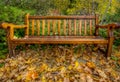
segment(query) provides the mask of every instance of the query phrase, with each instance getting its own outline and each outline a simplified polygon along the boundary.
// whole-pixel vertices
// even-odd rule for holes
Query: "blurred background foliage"
[[[25,13],[29,13],[33,15],[84,15],[95,14],[99,14],[100,18],[100,24],[105,24],[115,22],[115,23],[119,23],[120,21],[120,0],[0,0],[0,22],[6,22],[18,24],[24,24],[24,16],[27,14]],[[7,48],[6,43],[5,32],[4,30],[0,30],[0,57],[1,55],[1,54],[5,54]],[[120,43],[120,38],[119,40],[120,34],[120,30],[116,30],[118,31],[115,31],[115,35],[117,40],[115,41],[115,45],[119,45]],[[19,31],[18,35],[22,35],[22,33],[23,32]],[[103,34],[104,37],[104,32]],[[105,31],[101,31],[103,32]]]

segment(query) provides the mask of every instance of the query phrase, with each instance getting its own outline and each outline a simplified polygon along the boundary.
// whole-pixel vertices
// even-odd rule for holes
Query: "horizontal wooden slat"
[[[108,42],[109,41],[103,38],[97,37],[91,37],[93,38],[89,37],[85,38],[79,38],[82,36],[78,37],[80,36],[42,36],[38,38],[36,37],[27,38],[17,39],[16,39],[11,40],[15,43],[19,43],[23,44],[26,43],[31,44],[35,43],[42,44],[82,44],[84,43],[87,44],[85,43],[90,44],[99,44],[97,43],[102,44],[107,44]]]
[[[78,36],[76,35],[76,36],[73,35],[73,36],[69,36],[69,35],[68,36],[32,36],[31,34],[28,38],[41,38],[42,37],[42,38],[45,37],[45,38],[54,38],[54,37],[58,37],[59,38],[60,37],[60,38],[103,38],[99,36]],[[103,39],[104,39],[104,38]]]
[[[95,16],[91,16],[93,15],[89,16],[29,16],[29,19],[95,19]]]

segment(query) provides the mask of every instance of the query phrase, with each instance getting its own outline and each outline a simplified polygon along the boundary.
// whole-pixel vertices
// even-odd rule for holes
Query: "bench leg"
[[[8,44],[9,53],[9,57],[15,56],[15,47],[17,46],[11,43]]]
[[[108,57],[110,57],[112,52],[112,47],[114,39],[115,38],[111,37],[109,39],[109,43],[107,45],[107,52],[105,56]]]
[[[11,43],[8,44],[9,53],[9,57],[13,56],[13,48]]]

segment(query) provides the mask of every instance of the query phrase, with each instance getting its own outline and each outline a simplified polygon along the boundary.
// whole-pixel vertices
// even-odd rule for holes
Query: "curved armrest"
[[[95,31],[95,35],[98,36],[99,34],[98,30],[99,32],[99,28],[107,29],[108,33],[108,37],[113,37],[113,32],[112,31],[113,29],[117,29],[120,28],[120,24],[114,23],[110,23],[112,24],[102,25],[96,25]]]
[[[8,27],[17,28],[26,28],[28,26],[26,25],[17,25],[10,23],[1,23],[0,25],[0,29],[1,28],[7,29]]]
[[[107,28],[116,29],[120,28],[120,24],[114,23],[110,24],[104,25],[96,25],[96,28],[106,28],[109,29]]]
[[[0,26],[0,28],[7,29],[7,34],[11,41],[14,37],[14,29],[17,28],[15,29],[20,28],[27,28],[27,25],[17,25],[10,23],[1,23]],[[9,28],[9,29],[8,30],[8,28]]]

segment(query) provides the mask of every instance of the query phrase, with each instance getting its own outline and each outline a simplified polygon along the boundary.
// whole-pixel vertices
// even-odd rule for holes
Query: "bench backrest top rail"
[[[29,19],[96,19],[96,16],[91,15],[87,16],[83,15],[85,16],[29,16]]]

